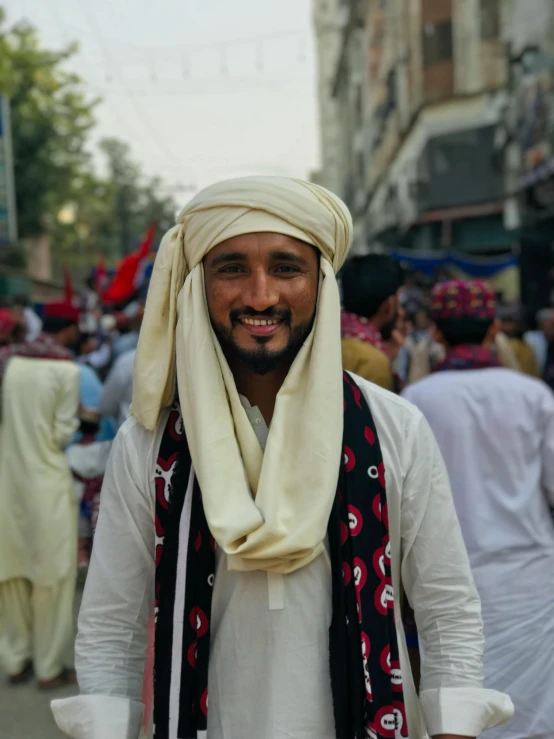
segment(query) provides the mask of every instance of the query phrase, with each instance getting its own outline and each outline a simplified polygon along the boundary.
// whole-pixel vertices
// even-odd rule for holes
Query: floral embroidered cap
[[[473,281],[454,280],[440,283],[432,289],[432,316],[434,320],[443,320],[453,318],[474,318],[486,320],[494,320],[496,316],[496,299],[494,291],[485,283],[477,280]]]

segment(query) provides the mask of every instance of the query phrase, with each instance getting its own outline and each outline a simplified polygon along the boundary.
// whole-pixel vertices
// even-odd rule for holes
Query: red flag
[[[72,281],[71,274],[68,268],[64,266],[64,301],[68,304],[73,304],[74,300],[74,291]]]
[[[114,278],[102,297],[102,302],[106,304],[116,304],[125,302],[131,299],[144,282],[144,272],[154,241],[157,228],[157,224],[153,223],[148,228],[138,249],[126,257],[119,263]]]

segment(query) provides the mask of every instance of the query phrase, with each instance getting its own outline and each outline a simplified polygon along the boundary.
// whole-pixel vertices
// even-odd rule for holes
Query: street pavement
[[[13,687],[7,685],[5,675],[0,665],[0,739],[62,739],[64,735],[59,731],[54,721],[50,708],[50,702],[54,699],[70,697],[78,693],[77,686],[45,692],[38,690],[34,681],[23,686]],[[82,587],[78,586],[75,607],[75,627],[82,594]],[[142,733],[140,739],[146,739]]]
[[[24,686],[12,687],[6,685],[5,675],[2,673],[0,677],[0,739],[60,739],[64,735],[57,729],[50,710],[50,701],[55,698],[63,698],[76,694],[78,688],[64,689],[47,692],[38,691],[35,683],[31,682]]]

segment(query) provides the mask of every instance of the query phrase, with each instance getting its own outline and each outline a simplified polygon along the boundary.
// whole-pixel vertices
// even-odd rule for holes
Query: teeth
[[[275,319],[271,320],[264,320],[244,318],[242,320],[246,325],[261,326],[276,325],[279,321]]]

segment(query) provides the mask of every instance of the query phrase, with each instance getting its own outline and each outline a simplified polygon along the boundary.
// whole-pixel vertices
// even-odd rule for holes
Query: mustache
[[[256,311],[249,307],[243,307],[245,308],[232,310],[230,313],[230,318],[233,324],[238,323],[241,317],[246,317],[264,319],[272,318],[281,320],[285,322],[290,323],[292,316],[291,311],[275,308],[269,308],[264,311]]]

